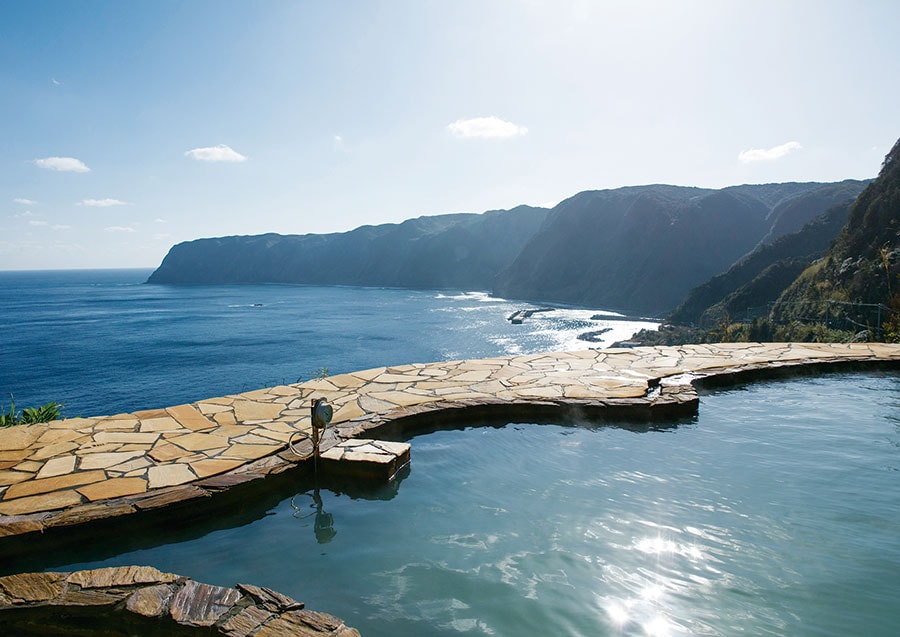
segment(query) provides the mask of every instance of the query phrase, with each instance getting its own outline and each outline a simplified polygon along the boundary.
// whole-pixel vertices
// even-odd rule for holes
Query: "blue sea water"
[[[149,537],[98,538],[73,550],[21,552],[4,571],[89,568],[117,564],[146,564],[226,587],[242,581],[268,586],[342,618],[368,637],[482,635],[656,635],[895,635],[900,624],[900,378],[883,372],[760,383],[702,395],[699,416],[646,429],[591,422],[459,424],[459,428],[412,437],[412,465],[404,479],[363,495],[322,490],[318,515],[305,483],[281,485],[279,491],[198,524],[154,530]],[[331,374],[384,365],[595,346],[576,339],[577,334],[607,326],[590,318],[594,310],[563,308],[512,326],[505,317],[525,305],[475,293],[291,286],[172,287],[143,285],[148,271],[0,273],[0,393],[14,392],[19,405],[61,399],[70,415],[109,413],[170,405],[309,377],[325,366]],[[636,326],[612,322],[610,338],[626,338]]]
[[[64,404],[66,416],[90,416],[157,408],[307,379],[326,369],[330,375],[382,366],[604,346],[627,337],[647,323],[590,320],[599,310],[566,307],[535,315],[520,326],[506,320],[514,311],[536,305],[493,298],[482,292],[417,291],[397,289],[285,285],[173,286],[144,284],[151,270],[0,272],[0,407],[8,406],[11,394],[18,406],[31,406],[55,400]],[[599,344],[578,340],[577,334],[612,327]]]

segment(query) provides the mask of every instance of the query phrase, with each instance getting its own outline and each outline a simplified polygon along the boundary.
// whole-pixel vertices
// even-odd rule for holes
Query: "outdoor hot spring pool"
[[[150,565],[209,583],[232,586],[239,581],[267,586],[342,618],[366,637],[411,635],[897,635],[900,622],[900,378],[892,373],[831,375],[750,384],[704,394],[698,417],[638,431],[600,423],[514,424],[443,430],[412,438],[412,468],[401,482],[359,496],[322,490],[319,515],[304,485],[248,506],[252,512],[211,520],[207,528],[171,529],[115,552],[105,538],[74,552],[25,558],[19,569],[70,570],[129,564]]]

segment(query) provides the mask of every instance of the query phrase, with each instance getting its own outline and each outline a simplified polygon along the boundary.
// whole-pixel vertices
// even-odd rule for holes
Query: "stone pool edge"
[[[53,509],[0,517],[0,538],[39,533],[146,511],[154,511],[216,495],[287,471],[306,462],[288,448],[289,431],[308,431],[308,419],[302,406],[315,397],[327,397],[336,407],[335,421],[322,444],[323,451],[347,441],[372,436],[390,427],[460,418],[475,414],[526,418],[535,413],[622,417],[644,419],[694,413],[699,402],[695,384],[755,374],[796,373],[809,367],[900,364],[900,345],[872,344],[739,343],[550,353],[379,368],[221,398],[208,399],[186,406],[88,420],[96,423],[135,422],[132,433],[141,434],[145,423],[159,423],[190,408],[202,415],[203,405],[221,405],[242,405],[227,413],[260,415],[267,404],[275,418],[236,420],[235,425],[216,425],[208,418],[210,437],[224,427],[258,427],[235,440],[233,447],[248,448],[248,436],[281,434],[281,440],[260,437],[269,453],[213,475],[122,496],[89,500],[82,495],[91,485],[50,493],[73,494],[82,501]],[[179,440],[203,437],[203,428],[188,431],[176,429],[159,434],[156,449],[164,445],[178,447]],[[21,462],[30,467],[41,450],[40,443],[34,453]],[[205,467],[218,459],[201,457],[194,462]],[[53,457],[62,459],[81,450],[70,449]],[[190,426],[205,425],[191,412]],[[4,487],[4,502],[17,502]]]

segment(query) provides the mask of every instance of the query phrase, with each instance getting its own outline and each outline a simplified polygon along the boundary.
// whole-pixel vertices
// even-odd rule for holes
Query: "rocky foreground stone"
[[[231,588],[200,583],[188,578],[144,566],[125,566],[64,573],[27,573],[0,577],[0,635],[82,635],[139,634],[143,636],[220,635],[231,637],[359,637],[359,632],[330,615],[305,609],[303,604],[270,589],[244,584]]]

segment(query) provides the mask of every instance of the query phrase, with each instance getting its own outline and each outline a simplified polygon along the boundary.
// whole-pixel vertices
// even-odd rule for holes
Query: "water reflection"
[[[314,516],[313,528],[316,539],[319,544],[327,544],[336,536],[337,532],[334,528],[334,522],[333,515],[325,511],[319,487],[310,491],[291,497],[290,505],[294,510],[293,517],[303,520]],[[308,496],[313,503],[303,506],[297,504]]]

